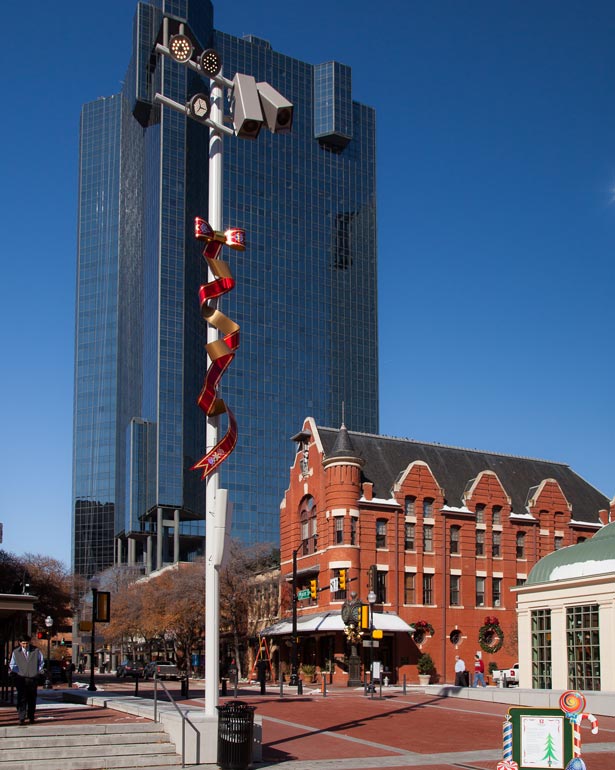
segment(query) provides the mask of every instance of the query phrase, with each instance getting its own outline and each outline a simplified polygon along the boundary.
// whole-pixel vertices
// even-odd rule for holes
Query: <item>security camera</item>
[[[236,135],[241,138],[256,139],[260,131],[263,121],[263,116],[255,79],[253,76],[237,73],[233,80],[233,96],[231,108]]]
[[[273,87],[268,82],[261,82],[256,84],[261,105],[267,127],[273,133],[288,133],[292,130],[293,114],[293,105]]]

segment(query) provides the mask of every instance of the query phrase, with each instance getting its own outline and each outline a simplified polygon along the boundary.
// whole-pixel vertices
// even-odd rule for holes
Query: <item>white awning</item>
[[[299,617],[297,621],[297,634],[308,633],[339,631],[343,631],[345,626],[341,618],[340,612],[332,612],[328,613],[319,613]],[[395,613],[383,613],[373,612],[373,625],[375,629],[391,632],[413,632],[413,627],[409,625]],[[285,620],[264,629],[259,633],[263,636],[283,636],[292,634],[292,622]]]

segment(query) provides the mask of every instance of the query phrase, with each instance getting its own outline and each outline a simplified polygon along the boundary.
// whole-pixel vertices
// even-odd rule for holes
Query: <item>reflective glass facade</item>
[[[125,541],[114,554],[154,568],[175,558],[191,558],[202,549],[205,483],[189,467],[205,453],[205,420],[196,403],[207,364],[203,348],[206,332],[198,307],[197,287],[206,280],[200,247],[192,235],[194,215],[207,216],[208,130],[177,112],[153,104],[156,90],[180,103],[209,85],[182,65],[150,56],[164,11],[186,20],[199,46],[218,49],[228,78],[240,71],[270,84],[295,104],[293,132],[273,136],[264,128],[256,141],[228,138],[224,142],[224,226],[244,227],[249,243],[246,252],[223,251],[237,281],[235,290],[221,299],[220,309],[241,325],[241,346],[219,389],[238,420],[239,438],[235,452],[222,467],[220,482],[233,500],[233,534],[246,542],[278,542],[279,509],[294,449],[289,439],[307,414],[324,424],[339,425],[343,416],[350,429],[378,433],[375,166],[375,116],[373,110],[352,101],[350,69],[334,62],[315,67],[274,51],[266,41],[252,37],[240,39],[213,29],[213,10],[208,0],[177,0],[171,3],[138,3],[134,29],[134,49],[122,94],[85,105],[82,117],[75,400],[74,567],[84,574],[114,561],[113,536]],[[175,511],[181,520],[179,554],[172,544]],[[91,270],[95,268],[87,294],[80,288]],[[158,546],[157,527],[164,526],[163,547]],[[99,201],[106,206],[104,216],[95,208]],[[80,355],[89,343],[90,358]]]

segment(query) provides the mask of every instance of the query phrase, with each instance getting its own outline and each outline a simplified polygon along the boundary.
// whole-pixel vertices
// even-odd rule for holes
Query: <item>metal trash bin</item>
[[[221,770],[246,770],[251,764],[252,753],[254,714],[255,708],[241,701],[231,701],[225,705],[217,707],[218,712],[218,730],[217,763]]]

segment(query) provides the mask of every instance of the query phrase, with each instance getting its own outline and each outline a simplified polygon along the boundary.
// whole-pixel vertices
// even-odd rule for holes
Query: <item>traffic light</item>
[[[313,599],[317,599],[318,591],[318,583],[316,579],[312,579],[311,581],[310,579],[310,597]]]
[[[44,633],[40,631],[38,632],[37,633],[37,639],[43,639],[45,635],[44,634]]]
[[[370,628],[369,605],[365,604],[362,604],[360,610],[361,608],[360,617],[360,624],[361,630],[369,630]]]
[[[383,631],[380,629],[374,629],[372,632],[372,639],[382,639],[383,637]]]
[[[339,572],[339,590],[346,590],[347,573],[347,569],[340,569]]]

